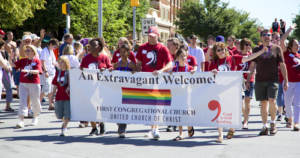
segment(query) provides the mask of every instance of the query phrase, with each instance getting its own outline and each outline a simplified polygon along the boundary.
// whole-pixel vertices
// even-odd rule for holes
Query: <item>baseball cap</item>
[[[22,38],[22,40],[27,40],[28,39],[32,40],[31,35],[24,35]]]
[[[159,36],[158,28],[154,26],[151,26],[148,31],[148,35],[153,36]]]
[[[1,28],[0,31],[0,35],[5,35],[6,34]]]
[[[219,34],[216,38],[216,42],[225,42],[225,40],[224,36],[220,35]]]

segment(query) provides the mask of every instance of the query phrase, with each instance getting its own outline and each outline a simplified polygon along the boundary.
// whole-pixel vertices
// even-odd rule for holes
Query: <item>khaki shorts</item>
[[[256,82],[254,88],[255,86],[255,96],[257,101],[266,101],[270,98],[275,99],[277,98],[278,84],[277,82]]]

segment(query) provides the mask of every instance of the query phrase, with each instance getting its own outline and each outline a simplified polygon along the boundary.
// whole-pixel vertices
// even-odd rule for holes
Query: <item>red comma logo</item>
[[[210,121],[213,122],[219,117],[219,116],[221,112],[221,106],[219,102],[215,100],[211,100],[208,104],[208,108],[212,111],[218,110],[218,112],[216,116]]]

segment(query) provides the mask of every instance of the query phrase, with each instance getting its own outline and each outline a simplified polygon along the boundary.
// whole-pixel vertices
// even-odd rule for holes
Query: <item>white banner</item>
[[[153,77],[152,73],[140,72],[133,74],[129,72],[112,71],[112,72],[105,71],[101,72],[97,70],[70,70],[71,109],[71,120],[80,121],[96,121],[120,123],[155,125],[175,125],[217,127],[230,127],[237,128],[241,127],[242,85],[242,72],[219,72],[215,77],[211,72],[193,73],[195,74],[180,72],[171,74],[167,73],[163,73]]]

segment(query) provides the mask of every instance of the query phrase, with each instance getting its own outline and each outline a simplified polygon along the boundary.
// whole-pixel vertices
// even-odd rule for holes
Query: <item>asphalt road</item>
[[[14,129],[17,122],[17,112],[11,113],[2,112],[5,106],[3,100],[0,105],[1,112],[0,115],[0,121],[5,123],[0,123],[0,158],[15,158],[19,157],[26,158],[53,158],[75,158],[89,157],[114,158],[144,158],[163,157],[170,158],[196,157],[198,158],[203,157],[208,158],[212,157],[229,158],[300,158],[300,132],[294,132],[286,128],[284,122],[278,122],[279,132],[274,136],[257,136],[262,126],[257,102],[252,102],[251,114],[249,124],[249,130],[237,130],[233,139],[226,140],[221,144],[215,142],[218,134],[216,128],[197,127],[194,137],[188,138],[186,130],[184,133],[185,139],[177,142],[171,141],[179,134],[176,132],[166,132],[165,126],[160,127],[161,140],[155,141],[144,137],[149,130],[149,126],[139,125],[128,125],[126,139],[120,139],[116,133],[117,125],[110,123],[106,123],[107,134],[100,136],[87,136],[91,129],[90,127],[84,128],[78,128],[78,122],[70,122],[68,132],[69,136],[65,137],[59,137],[61,122],[56,119],[54,112],[47,110],[47,105],[43,105],[43,111],[40,117],[38,126],[27,126],[31,123],[31,119],[26,119],[25,122],[26,127],[22,129]],[[18,109],[18,99],[12,105],[13,109]]]

